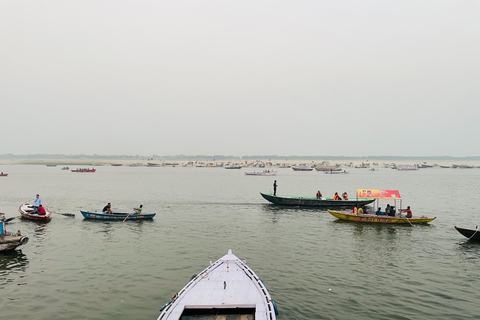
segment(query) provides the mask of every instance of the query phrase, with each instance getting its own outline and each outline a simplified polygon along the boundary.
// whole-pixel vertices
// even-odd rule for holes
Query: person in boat
[[[113,214],[113,212],[111,210],[111,203],[109,203],[103,208],[102,212],[106,213],[107,214]]]
[[[339,197],[338,192],[335,192],[335,194],[333,200],[341,200],[340,195]]]
[[[143,209],[143,205],[141,205],[137,208],[134,208],[135,214],[141,214],[141,213]]]
[[[34,199],[33,207],[34,211],[38,211],[38,208],[41,206],[42,202],[41,197],[40,199],[39,195],[38,193]]]
[[[316,195],[317,199],[321,199],[322,198],[322,194],[319,190]]]
[[[274,191],[273,195],[275,196],[276,195],[277,185],[276,180],[274,180],[273,187],[273,191]]]
[[[352,212],[353,214],[357,214],[358,213],[358,209],[356,205],[355,205]]]
[[[348,196],[347,192],[344,192],[342,195],[343,200],[348,200]]]
[[[37,212],[38,212],[39,215],[46,215],[46,210],[43,206],[43,205],[40,204]]]
[[[357,213],[358,214],[364,214],[364,211],[362,206],[358,208]]]
[[[401,211],[406,213],[406,218],[412,218],[413,216],[412,212],[409,205],[408,207],[407,205],[407,209],[401,209],[403,210]]]
[[[393,216],[394,218],[395,214],[395,206],[391,206],[390,209],[390,211],[386,213],[388,216]]]
[[[386,213],[381,211],[381,207],[378,207],[377,212],[376,210],[376,215],[382,216],[387,214]]]
[[[389,204],[388,203],[385,209],[385,214],[388,215],[391,209]]]

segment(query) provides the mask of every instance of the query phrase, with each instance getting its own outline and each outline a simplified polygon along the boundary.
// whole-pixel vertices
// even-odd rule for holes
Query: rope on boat
[[[476,230],[474,234],[469,238],[467,239],[469,240],[473,238],[477,233],[479,231],[478,226],[476,226]]]

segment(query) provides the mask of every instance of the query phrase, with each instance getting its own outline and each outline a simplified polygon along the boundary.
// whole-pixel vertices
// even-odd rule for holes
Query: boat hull
[[[126,213],[112,214],[107,214],[95,212],[84,211],[80,211],[82,215],[83,215],[85,219],[106,220],[124,220],[128,217],[127,221],[128,220],[144,220],[153,219],[153,218],[156,214],[157,213],[147,214],[130,214]]]
[[[455,226],[454,226],[457,231],[464,236],[470,240],[475,241],[480,241],[480,229],[472,229],[462,228]]]
[[[18,209],[18,210],[22,217],[29,220],[42,221],[47,221],[51,219],[52,212],[46,209],[46,214],[44,215],[32,214],[33,210],[33,205],[32,205],[28,203],[23,203]]]
[[[264,199],[276,205],[289,206],[311,207],[328,208],[338,207],[347,208],[353,208],[354,206],[365,205],[369,204],[375,201],[375,199],[361,200],[354,199],[352,200],[344,200],[322,199],[318,199],[315,197],[302,197],[280,196],[275,196],[272,194],[260,193]]]
[[[1,235],[0,238],[0,252],[15,250],[17,248],[28,243],[29,238],[24,236],[12,235],[7,235],[9,234],[5,235]]]
[[[184,288],[162,307],[160,315],[157,320],[202,319],[241,319],[276,320],[276,307],[261,279],[242,261],[229,250],[227,254],[193,277]]]
[[[245,175],[256,176],[272,176],[276,175],[278,171],[270,171],[268,172],[245,172]]]
[[[362,222],[369,223],[392,224],[414,224],[427,223],[433,221],[436,217],[431,218],[425,217],[414,217],[410,218],[400,217],[384,216],[380,216],[368,214],[360,215],[343,212],[331,210],[328,210],[330,214],[339,219],[349,221]]]

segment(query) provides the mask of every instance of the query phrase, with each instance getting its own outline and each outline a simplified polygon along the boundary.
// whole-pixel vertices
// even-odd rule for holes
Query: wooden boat
[[[72,169],[71,172],[96,172],[96,169],[92,168],[93,169],[86,168],[83,168],[79,169]]]
[[[3,213],[0,217],[0,252],[13,250],[22,245],[24,245],[28,243],[29,238],[21,235],[20,230],[16,233],[11,233],[6,231],[5,228],[5,221]]]
[[[123,166],[123,164],[121,163],[111,163],[111,166]]]
[[[341,170],[337,171],[324,171],[325,174],[348,174],[349,172],[345,170]]]
[[[376,223],[384,223],[407,224],[412,224],[427,223],[433,221],[436,217],[431,218],[422,216],[423,217],[418,217],[406,218],[404,215],[400,216],[380,216],[373,214],[354,214],[350,212],[336,211],[332,210],[328,210],[328,212],[337,218],[342,220],[359,222]]]
[[[55,167],[58,165],[54,164],[48,164],[46,166],[51,167]]]
[[[2,173],[4,172],[0,173],[0,176],[6,176],[4,177],[8,176],[8,173]]]
[[[292,166],[292,169],[295,171],[312,171],[313,169],[312,167],[306,166]]]
[[[245,175],[260,176],[272,176],[276,175],[278,171],[266,170],[262,171],[246,172],[245,171]]]
[[[480,241],[480,229],[478,229],[478,226],[474,229],[461,228],[456,226],[453,227],[461,234],[470,240],[475,241]]]
[[[416,165],[398,165],[397,168],[397,170],[402,171],[407,171],[418,170],[418,166]]]
[[[31,220],[42,221],[46,221],[50,219],[52,214],[52,212],[51,212],[45,208],[46,212],[46,214],[45,215],[41,215],[34,213],[33,205],[32,205],[28,203],[25,203],[20,206],[19,206],[18,210],[24,219],[25,218]]]
[[[68,167],[64,167],[60,170],[70,170],[70,168]]]
[[[187,285],[162,307],[160,315],[157,320],[182,320],[186,319],[207,320],[246,320],[250,319],[261,320],[275,320],[277,313],[275,301],[270,296],[263,282],[246,264],[233,254],[229,249],[228,253],[197,275],[194,275]]]
[[[85,219],[108,220],[144,220],[153,219],[153,217],[157,214],[155,213],[144,213],[140,214],[130,213],[132,214],[126,213],[121,213],[107,214],[103,212],[89,211],[84,211],[80,210],[81,214],[83,215]]]
[[[239,166],[231,165],[233,166],[226,166],[223,168],[228,169],[240,169],[243,167]]]
[[[315,167],[315,170],[320,171],[332,172],[335,171],[341,171],[342,169],[338,167],[334,166],[319,166]]]
[[[306,197],[286,196],[282,196],[265,193],[260,193],[266,200],[276,205],[289,206],[317,207],[326,208],[339,207],[350,208],[361,205],[366,205],[375,201],[375,199],[361,199],[339,200],[333,200],[333,198],[324,198],[318,199],[315,197]]]

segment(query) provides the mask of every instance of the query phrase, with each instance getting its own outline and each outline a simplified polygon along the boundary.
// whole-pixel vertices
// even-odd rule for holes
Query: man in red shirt
[[[39,215],[44,215],[46,214],[46,210],[45,209],[41,204],[38,209]]]

